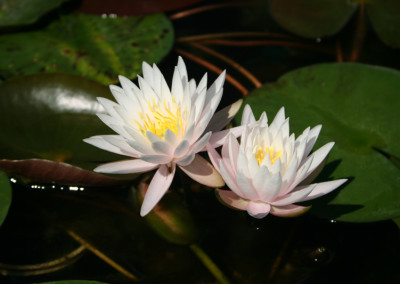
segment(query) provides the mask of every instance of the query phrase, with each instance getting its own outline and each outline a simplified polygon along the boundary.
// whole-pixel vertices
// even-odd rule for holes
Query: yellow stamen
[[[182,116],[180,106],[177,105],[174,98],[172,98],[172,102],[168,108],[165,98],[161,107],[156,102],[154,97],[152,101],[148,100],[148,106],[151,113],[145,113],[139,112],[140,121],[136,120],[134,121],[138,126],[141,133],[145,136],[147,131],[149,131],[155,134],[160,138],[164,139],[165,133],[169,128],[174,134],[178,136],[183,126]]]
[[[269,154],[270,160],[271,160],[271,164],[275,164],[274,163],[277,159],[282,157],[282,150],[277,151],[276,152],[274,148],[265,147],[265,149],[258,147],[254,154],[256,159],[258,163],[258,165],[260,165],[267,154]]]

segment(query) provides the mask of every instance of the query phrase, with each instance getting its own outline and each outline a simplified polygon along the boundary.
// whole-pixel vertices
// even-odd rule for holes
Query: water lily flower
[[[294,204],[296,203],[313,199],[328,193],[342,185],[348,179],[341,179],[319,183],[305,184],[303,183],[324,161],[334,144],[333,142],[328,143],[309,155],[316,141],[321,129],[321,124],[313,128],[308,127],[296,140],[294,134],[289,135],[289,118],[285,118],[284,107],[281,108],[269,126],[265,111],[257,122],[250,107],[246,105],[243,113],[241,125],[245,127],[239,143],[233,135],[228,136],[222,147],[221,157],[213,147],[207,147],[211,161],[222,176],[230,190],[217,189],[218,197],[224,204],[239,210],[246,210],[248,214],[256,218],[262,218],[270,213],[277,216],[296,216],[306,211],[308,207]]]
[[[225,77],[225,70],[207,90],[207,74],[205,74],[197,86],[193,79],[189,81],[184,61],[179,57],[177,65],[174,70],[171,91],[162,74],[156,65],[151,66],[143,62],[143,77],[138,76],[139,87],[123,76],[119,77],[122,88],[117,86],[110,86],[111,91],[117,103],[104,98],[97,98],[107,113],[99,113],[98,117],[119,135],[104,135],[91,137],[83,140],[88,143],[105,150],[130,157],[131,159],[104,164],[94,169],[97,172],[105,173],[122,174],[144,172],[158,169],[151,181],[141,207],[140,215],[144,216],[155,206],[169,188],[175,174],[177,166],[190,177],[198,182],[211,187],[219,187],[224,185],[224,181],[212,165],[197,153],[205,150],[206,143],[217,144],[209,141],[213,131],[221,130],[233,117],[240,107],[241,102],[235,103],[215,113],[221,99]]]

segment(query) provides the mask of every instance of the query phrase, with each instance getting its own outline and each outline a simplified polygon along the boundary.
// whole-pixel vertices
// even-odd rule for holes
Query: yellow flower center
[[[274,163],[277,159],[282,157],[282,150],[277,151],[276,152],[274,148],[265,147],[265,149],[261,148],[263,147],[258,147],[254,154],[256,159],[258,163],[258,165],[260,165],[267,154],[269,153],[270,161],[271,159],[271,164],[275,164]]]
[[[180,107],[176,103],[174,98],[172,98],[172,102],[168,107],[165,100],[165,98],[161,107],[157,104],[156,105],[155,99],[148,101],[148,106],[151,113],[146,113],[138,112],[141,119],[140,123],[136,119],[135,122],[139,127],[140,132],[145,136],[147,131],[149,131],[155,134],[160,138],[164,139],[165,133],[169,128],[174,134],[178,136],[180,131],[182,131],[182,127],[183,123]]]

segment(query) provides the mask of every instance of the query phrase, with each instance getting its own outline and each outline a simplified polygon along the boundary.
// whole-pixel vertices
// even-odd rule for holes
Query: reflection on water
[[[195,256],[188,246],[171,244],[155,234],[138,214],[132,191],[127,187],[107,189],[89,187],[82,191],[79,186],[63,185],[24,185],[13,179],[13,202],[8,216],[0,231],[0,283],[28,283],[64,279],[90,279],[113,283],[128,283],[140,279],[142,283],[215,283],[215,279]],[[400,263],[398,229],[391,221],[366,224],[349,224],[328,220],[318,219],[308,214],[298,218],[287,219],[270,216],[261,220],[251,218],[246,213],[233,211],[220,205],[215,199],[212,191],[203,190],[182,195],[185,204],[189,204],[201,233],[198,244],[214,261],[233,283],[365,283],[384,275],[390,280],[396,280],[393,272]]]

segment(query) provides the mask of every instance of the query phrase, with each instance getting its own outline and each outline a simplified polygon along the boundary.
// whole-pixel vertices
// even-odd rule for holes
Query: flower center
[[[257,147],[257,148],[254,154],[256,159],[258,163],[258,165],[260,165],[267,154],[269,154],[270,160],[271,160],[271,164],[275,164],[274,163],[277,159],[282,157],[282,150],[277,151],[273,148],[272,147],[270,148],[266,146],[264,150],[262,147]]]
[[[173,97],[171,103],[167,106],[165,98],[162,105],[156,104],[155,99],[148,101],[149,113],[145,113],[139,112],[141,120],[140,122],[136,120],[135,121],[138,126],[141,133],[145,136],[147,131],[149,131],[155,134],[160,138],[164,139],[165,133],[169,128],[174,134],[178,136],[182,129],[183,122],[181,113],[180,108],[176,103]]]

